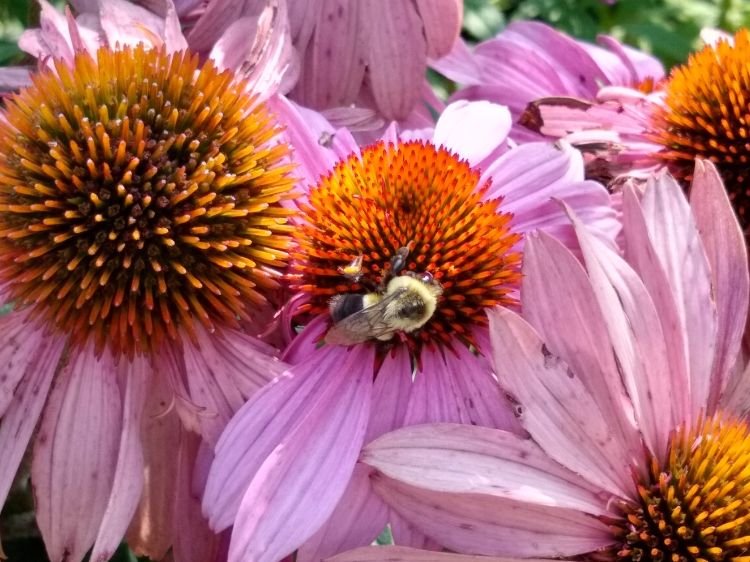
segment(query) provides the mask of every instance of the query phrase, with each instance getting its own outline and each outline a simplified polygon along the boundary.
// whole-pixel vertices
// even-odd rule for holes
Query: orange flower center
[[[734,45],[722,40],[715,46],[707,46],[699,52],[690,56],[687,64],[674,69],[666,85],[665,108],[655,115],[652,139],[665,147],[658,155],[666,161],[676,176],[688,182],[691,178],[695,158],[699,156],[715,163],[720,171],[735,208],[747,232],[750,224],[750,174],[748,166],[750,161],[750,36],[747,30],[741,30],[734,36]]]
[[[275,140],[278,129],[266,109],[245,92],[245,85],[208,63],[199,69],[197,56],[138,48],[115,51],[100,49],[96,60],[84,53],[77,55],[72,68],[58,61],[55,72],[45,71],[34,78],[34,85],[9,98],[0,117],[0,283],[17,306],[30,305],[36,317],[69,335],[78,344],[93,336],[99,350],[106,346],[128,355],[156,349],[165,336],[176,340],[182,330],[192,336],[196,320],[210,330],[251,317],[254,306],[265,302],[265,294],[276,286],[272,268],[284,266],[288,241],[287,211],[279,203],[290,196],[289,168],[281,163],[289,149]]]
[[[300,204],[302,223],[295,235],[298,247],[293,253],[294,287],[310,295],[312,299],[305,309],[313,313],[326,313],[333,295],[386,291],[382,283],[392,275],[390,268],[402,248],[409,248],[398,273],[418,277],[427,273],[442,288],[435,309],[425,324],[415,331],[397,330],[393,341],[402,341],[414,350],[431,341],[449,345],[457,338],[470,345],[477,345],[471,332],[474,326],[487,323],[484,308],[515,303],[511,294],[520,281],[520,254],[511,250],[521,237],[510,229],[511,214],[501,211],[501,199],[486,199],[489,183],[479,184],[480,173],[448,150],[415,140],[395,145],[375,144],[341,162],[312,190],[306,203]],[[345,275],[357,263],[358,276]]]

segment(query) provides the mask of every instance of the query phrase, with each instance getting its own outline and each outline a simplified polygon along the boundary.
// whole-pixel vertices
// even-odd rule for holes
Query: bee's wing
[[[392,336],[395,330],[389,321],[387,315],[387,308],[390,303],[402,296],[406,289],[402,288],[384,296],[380,301],[373,305],[363,309],[344,318],[331,327],[324,338],[325,344],[338,345],[351,345],[386,336]]]

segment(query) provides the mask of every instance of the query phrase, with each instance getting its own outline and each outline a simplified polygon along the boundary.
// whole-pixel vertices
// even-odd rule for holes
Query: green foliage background
[[[477,41],[491,37],[513,20],[532,19],[546,21],[559,29],[579,38],[592,41],[601,33],[610,34],[627,43],[658,56],[668,68],[685,61],[689,53],[700,44],[698,35],[702,27],[716,27],[731,31],[750,24],[750,2],[738,0],[620,0],[612,4],[599,0],[464,0],[465,8],[463,34],[466,39]],[[43,547],[33,523],[32,507],[27,482],[19,482],[0,516],[0,537],[4,537],[3,545],[11,562],[47,562]],[[33,0],[0,0],[0,65],[33,64],[33,60],[18,49],[17,39],[25,28],[36,26],[40,7]],[[137,558],[123,545],[113,560],[117,562],[137,562]],[[10,532],[20,517],[28,527],[22,533]],[[437,79],[434,85],[441,89],[451,87]],[[391,542],[385,532],[378,542]],[[65,2],[57,0],[53,4],[61,8]],[[302,2],[309,0],[290,0]]]

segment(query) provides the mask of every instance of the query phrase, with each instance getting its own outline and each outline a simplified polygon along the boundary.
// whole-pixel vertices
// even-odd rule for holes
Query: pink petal
[[[212,532],[201,512],[201,499],[202,487],[196,484],[196,480],[200,480],[199,470],[202,450],[198,436],[182,429],[180,439],[179,452],[177,460],[176,491],[174,502],[173,528],[172,533],[174,537],[173,551],[174,559],[180,562],[209,562],[226,560],[226,555],[223,551],[222,537]]]
[[[220,334],[211,334],[200,329],[198,333],[198,347],[188,344],[183,345],[184,367],[181,376],[186,377],[190,400],[204,411],[199,419],[201,433],[208,443],[215,444],[233,414],[245,403],[247,399],[264,385],[283,372],[286,366],[274,357],[275,351],[269,346],[250,336],[236,330],[226,329]]]
[[[433,551],[442,551],[442,545],[436,541],[428,537],[407,520],[394,510],[390,509],[389,523],[394,544]]]
[[[279,10],[279,1],[283,2],[286,0],[209,0],[200,18],[192,28],[188,36],[188,45],[192,51],[207,54],[231,25],[240,19],[249,16],[257,18],[264,10]],[[249,32],[248,36],[253,35]]]
[[[348,551],[328,559],[325,562],[517,562],[517,559],[502,557],[495,557],[453,554],[455,553],[426,551],[400,546],[370,546]],[[526,558],[526,562],[542,562],[538,559]]]
[[[665,74],[663,65],[659,59],[641,51],[623,44],[613,37],[605,35],[598,35],[597,42],[612,51],[619,59],[621,64],[626,66],[630,72],[630,76],[628,81],[612,82],[615,84],[634,87],[640,81],[651,78],[657,81],[663,78]]]
[[[6,396],[0,396],[6,401],[0,424],[0,449],[3,453],[3,459],[0,465],[0,503],[4,503],[39,417],[46,402],[50,386],[59,364],[65,342],[64,338],[46,336],[32,325],[24,322],[24,312],[13,312],[3,317],[0,323],[4,333],[12,336],[3,343],[0,364],[7,365],[16,360],[22,365],[20,379],[14,368],[11,372],[0,371],[0,379],[5,379],[4,384],[12,379],[16,379],[11,390]],[[19,344],[26,347],[25,352],[31,354],[30,359],[23,358],[18,347]],[[22,329],[15,333],[13,325],[14,320],[17,327]],[[15,349],[19,351],[10,355],[5,354]]]
[[[690,195],[690,204],[710,265],[714,298],[716,302],[718,330],[716,336],[717,348],[711,376],[711,393],[709,409],[713,409],[726,382],[728,373],[739,352],[747,316],[749,284],[747,252],[742,231],[738,223],[731,204],[715,166],[708,160],[697,160]]]
[[[629,399],[625,392],[606,331],[606,325],[587,275],[580,262],[555,239],[544,235],[531,235],[525,247],[524,254],[522,297],[524,317],[539,333],[550,352],[563,358],[578,376],[595,403],[628,465],[638,465],[642,457],[642,446]]]
[[[692,419],[696,419],[700,412],[705,412],[709,396],[710,380],[716,345],[717,321],[712,292],[709,264],[690,208],[679,184],[665,172],[649,179],[641,205],[654,250],[668,279],[679,316],[681,327],[670,327],[680,332],[685,341],[689,367],[689,391]]]
[[[484,357],[476,355],[458,343],[454,352],[425,349],[421,357],[422,364],[416,373],[404,425],[411,425],[435,422],[453,422],[516,430],[521,430],[511,407],[498,385],[491,366]]]
[[[623,195],[623,210],[624,238],[627,250],[626,255],[629,262],[639,273],[652,298],[664,332],[670,368],[668,375],[671,381],[671,386],[676,390],[671,398],[678,419],[687,421],[691,406],[691,389],[688,362],[687,340],[685,336],[685,329],[670,281],[650,238],[648,226],[633,186],[626,186]]]
[[[506,309],[499,308],[489,313],[493,356],[500,384],[510,392],[521,413],[521,423],[546,453],[564,466],[611,493],[616,493],[626,497],[632,488],[631,466],[634,460],[632,451],[625,449],[620,441],[615,438],[608,423],[610,416],[606,416],[588,391],[580,377],[570,369],[564,361],[550,352],[530,325],[514,313]]]
[[[303,59],[300,79],[292,94],[301,103],[312,107],[325,108],[349,105],[355,101],[362,84],[365,72],[365,60],[366,54],[358,25],[360,6],[359,2],[348,2],[341,0],[322,0],[313,16],[315,23],[311,40],[301,52]]]
[[[31,76],[32,69],[28,67],[4,67],[0,69],[0,92],[3,92],[15,90],[32,85]]]
[[[143,450],[145,465],[145,479],[142,497],[127,534],[126,540],[131,550],[138,556],[146,556],[153,560],[163,559],[172,543],[172,524],[176,491],[176,479],[178,458],[182,428],[180,420],[175,410],[170,408],[170,402],[174,399],[167,377],[156,376],[151,378],[151,384],[143,416],[142,432]]]
[[[88,346],[74,354],[59,374],[42,417],[33,453],[31,471],[36,507],[37,521],[51,561],[80,560],[93,544],[106,510],[114,479],[121,433],[122,402],[116,376],[116,367],[108,354],[99,359],[94,356],[92,347]]]
[[[154,375],[146,359],[137,357],[130,364],[121,363],[122,376],[126,385],[122,411],[123,415],[119,449],[112,487],[109,498],[90,557],[91,562],[105,562],[110,559],[121,542],[139,502],[144,482],[144,462],[141,444],[141,417],[145,402],[148,378]]]
[[[482,71],[482,67],[480,62],[463,39],[459,37],[454,43],[450,51],[443,57],[438,60],[430,61],[430,66],[451,80],[460,84],[472,85],[482,83],[482,80],[479,79]]]
[[[18,41],[19,48],[38,59],[42,60],[50,56],[63,59],[67,62],[71,62],[73,57],[73,48],[70,37],[67,18],[45,0],[38,0],[41,10],[39,16],[40,28],[27,30],[22,33]]]
[[[228,27],[213,45],[209,57],[214,60],[219,68],[231,70],[243,76],[247,81],[248,90],[259,94],[261,99],[266,99],[278,90],[283,80],[297,80],[288,74],[297,68],[293,63],[294,54],[292,48],[285,1],[267,1],[261,12],[244,15],[231,22]],[[207,11],[205,16],[198,22],[197,27],[210,20],[210,15]],[[191,32],[190,39],[194,41],[196,36]]]
[[[182,34],[175,36],[173,19],[177,17],[173,8],[167,15],[173,20],[168,20],[155,14],[147,9],[125,0],[108,0],[100,5],[99,13],[100,23],[110,47],[114,48],[118,45],[135,45],[142,42],[150,46],[158,47],[165,46],[170,52],[184,49],[188,46]],[[169,34],[164,34],[167,29],[171,30]],[[169,45],[167,39],[171,40]]]
[[[565,509],[541,507],[493,497],[428,491],[384,477],[373,478],[373,487],[394,509],[413,522],[429,536],[451,550],[476,554],[516,556],[525,558],[535,556],[564,557],[590,552],[611,545],[614,541],[610,529],[587,514]]]
[[[344,349],[325,346],[256,393],[235,415],[227,426],[216,447],[216,459],[211,469],[204,496],[203,506],[212,528],[222,530],[232,525],[240,505],[243,494],[261,466],[280,443],[286,442],[306,416],[321,413],[321,400],[328,399],[333,386],[350,384],[353,376],[344,377],[342,364],[358,357],[361,361],[354,373],[368,372],[372,375],[372,354],[364,351],[365,346],[360,346],[349,352]]]
[[[357,346],[349,351],[324,346],[318,358],[312,357],[309,362],[317,372],[309,373],[308,378],[317,382],[321,389],[312,403],[306,404],[293,428],[266,457],[245,492],[235,520],[229,552],[229,562],[248,560],[273,562],[290,554],[312,536],[331,515],[346,489],[360,451],[369,418],[372,387],[373,350],[371,346]],[[278,411],[277,415],[284,421],[285,415]],[[222,447],[221,442],[217,450],[217,457]]]
[[[337,506],[324,525],[297,550],[296,562],[316,562],[320,560],[355,547],[371,544],[383,530],[388,522],[388,509],[379,497],[372,491],[369,479],[371,470],[368,466],[357,463],[348,486]]]
[[[368,67],[368,80],[378,107],[386,118],[396,120],[407,116],[419,98],[420,87],[426,66],[426,45],[424,35],[415,31],[421,29],[421,21],[412,2],[393,2],[384,10],[381,0],[360,0],[360,29],[363,33]]]
[[[459,0],[416,0],[416,5],[423,23],[426,41],[427,57],[438,58],[448,53],[459,36],[461,27],[463,2]]]
[[[589,234],[580,220],[571,213],[571,219],[574,224],[594,292],[605,319],[614,351],[617,357],[624,385],[632,401],[636,420],[647,445],[652,453],[660,457],[665,453],[669,432],[680,423],[681,401],[673,396],[675,391],[670,382],[668,356],[664,334],[652,299],[642,281],[636,273],[614,250]]]
[[[403,426],[405,421],[413,387],[411,358],[409,352],[401,346],[397,346],[392,353],[387,355],[375,378],[373,385],[373,404],[377,404],[377,415],[371,415],[364,441],[366,443],[387,432]]]
[[[484,495],[542,506],[570,509],[597,515],[606,515],[608,512],[600,495],[601,490],[581,479],[579,475],[561,466],[533,441],[505,431],[462,424],[449,424],[445,423],[405,427],[382,436],[366,446],[361,455],[362,462],[376,469],[381,473],[402,483],[437,492]],[[519,318],[504,308],[504,313]]]
[[[511,115],[506,107],[487,102],[468,102],[463,100],[449,104],[436,122],[433,140],[436,145],[441,145],[465,159],[472,165],[476,165],[498,148],[506,139],[511,127]]]

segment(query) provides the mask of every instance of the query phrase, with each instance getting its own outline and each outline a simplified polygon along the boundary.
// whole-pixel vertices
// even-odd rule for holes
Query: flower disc
[[[403,271],[429,273],[442,285],[442,295],[430,320],[417,331],[399,335],[413,349],[429,342],[451,343],[455,337],[476,346],[471,327],[486,323],[485,308],[515,302],[511,292],[518,287],[520,255],[511,250],[521,237],[510,229],[511,214],[501,211],[501,200],[485,198],[490,183],[479,185],[479,172],[444,148],[414,140],[395,145],[375,144],[341,162],[312,190],[306,203],[300,205],[303,221],[295,235],[299,248],[293,252],[292,267],[296,274],[295,286],[312,297],[306,309],[315,313],[326,312],[332,295],[344,293],[382,292],[383,277],[400,248],[410,248]],[[355,278],[344,276],[345,271],[361,259],[361,273]]]
[[[701,51],[690,56],[687,64],[674,69],[666,85],[665,108],[655,116],[653,139],[665,148],[658,155],[668,162],[673,173],[683,179],[690,181],[695,157],[709,159],[717,165],[736,210],[747,234],[750,222],[750,104],[750,36],[744,28],[735,35],[733,44],[723,40],[715,46],[708,45]]]
[[[130,355],[156,349],[165,336],[177,339],[181,331],[192,334],[196,320],[210,330],[251,317],[253,306],[264,302],[266,292],[275,287],[273,268],[285,266],[289,213],[279,202],[290,197],[289,167],[282,162],[289,149],[275,140],[278,130],[271,116],[229,72],[219,71],[209,62],[199,69],[197,56],[138,47],[114,51],[100,49],[95,60],[85,52],[77,55],[71,68],[58,60],[55,72],[47,69],[35,77],[33,85],[8,99],[0,118],[0,282],[8,298],[20,306],[31,305],[37,318],[81,343],[93,335],[99,349],[105,346]]]

